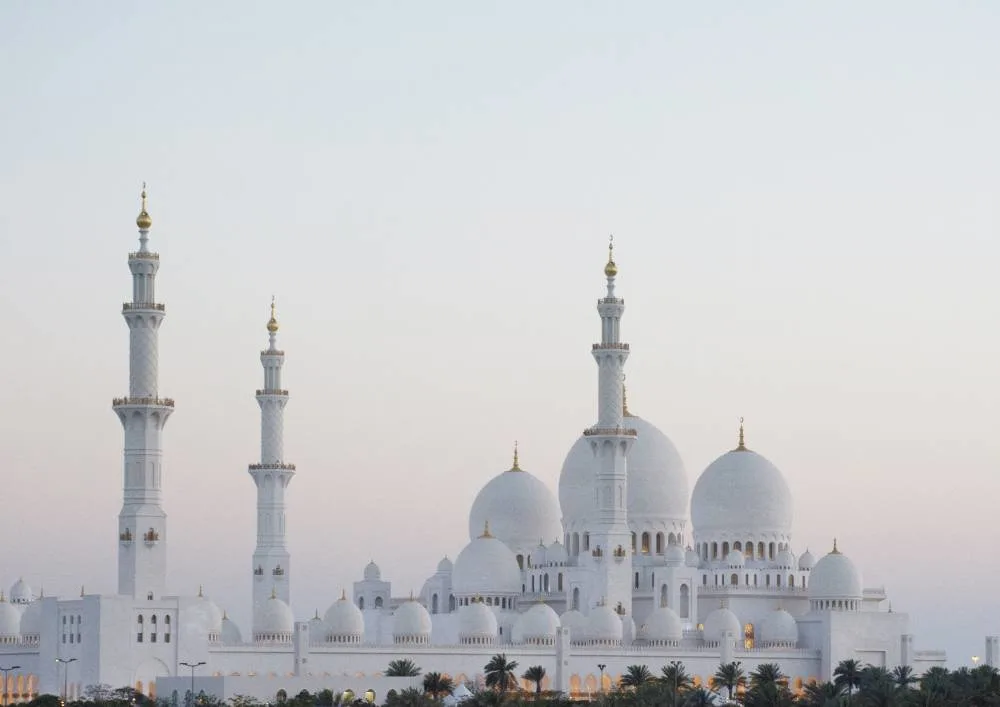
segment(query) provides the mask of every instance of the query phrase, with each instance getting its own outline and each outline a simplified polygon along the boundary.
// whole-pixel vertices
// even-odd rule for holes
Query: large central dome
[[[688,485],[684,464],[673,442],[653,424],[640,417],[629,415],[624,420],[625,425],[636,430],[638,435],[627,457],[627,511],[630,525],[661,521],[666,523],[683,520],[687,517]],[[594,502],[594,480],[597,469],[597,461],[591,449],[588,438],[581,436],[571,448],[564,462],[559,483],[559,498],[564,524],[568,531],[574,524],[583,523],[593,510]]]

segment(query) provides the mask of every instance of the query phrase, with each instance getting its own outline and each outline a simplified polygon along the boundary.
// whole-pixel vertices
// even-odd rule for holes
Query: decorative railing
[[[123,312],[143,310],[153,310],[162,312],[165,311],[165,305],[160,303],[146,302],[124,302],[122,309]]]
[[[633,428],[617,427],[592,427],[584,430],[583,434],[586,436],[599,436],[603,435],[612,436],[637,436],[637,430]]]
[[[288,396],[288,390],[282,389],[260,389],[256,390],[256,396],[269,395],[273,395]]]
[[[607,304],[624,305],[624,299],[615,297],[605,297],[597,300],[598,305]]]
[[[797,586],[793,587],[787,586],[767,586],[761,585],[755,586],[735,585],[724,585],[722,586],[698,586],[697,590],[699,594],[727,594],[731,593],[752,594],[807,594],[809,589]]]
[[[255,464],[249,464],[249,470],[287,470],[294,471],[296,467],[294,464],[288,463],[259,463]]]
[[[144,396],[142,397],[133,397],[117,398],[113,399],[113,406],[140,405],[153,405],[174,408],[174,400],[169,398],[163,398]]]
[[[285,354],[283,350],[279,350],[275,349],[273,350],[270,349],[261,351],[261,356],[284,356]]]
[[[160,254],[146,251],[138,251],[136,252],[130,252],[128,256],[130,260],[134,259],[151,260],[160,260]]]
[[[592,350],[622,350],[626,351],[630,350],[630,345],[627,343],[596,343],[592,345]]]

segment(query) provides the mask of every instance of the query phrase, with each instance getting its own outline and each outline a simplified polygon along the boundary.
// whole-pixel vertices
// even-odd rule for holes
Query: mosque
[[[290,393],[281,386],[285,353],[278,346],[279,325],[272,305],[267,346],[260,354],[264,382],[255,394],[261,410],[261,460],[248,468],[257,489],[257,542],[246,576],[253,588],[252,626],[240,628],[207,596],[170,595],[166,567],[168,531],[161,501],[164,453],[161,436],[175,404],[158,389],[158,335],[166,313],[154,290],[161,258],[148,247],[151,225],[144,188],[138,219],[139,248],[128,255],[133,295],[121,308],[130,337],[129,392],[111,404],[124,429],[123,503],[114,540],[118,549],[118,591],[115,595],[38,596],[20,579],[0,601],[0,666],[19,666],[7,676],[6,700],[23,702],[43,692],[74,698],[90,685],[132,686],[149,695],[181,699],[190,686],[226,698],[239,693],[269,700],[307,688],[380,692],[415,680],[383,676],[388,662],[402,657],[461,682],[481,682],[484,664],[501,651],[523,666],[542,665],[548,673],[542,687],[578,696],[605,689],[631,664],[647,664],[653,672],[675,659],[702,683],[724,662],[739,660],[747,671],[764,662],[778,662],[796,689],[810,679],[829,680],[838,661],[850,658],[881,666],[911,665],[917,674],[946,662],[944,651],[916,650],[907,614],[891,610],[885,589],[864,587],[859,569],[835,543],[819,558],[792,543],[793,499],[780,470],[746,443],[741,423],[736,448],[723,453],[700,474],[690,495],[686,470],[676,447],[656,425],[628,411],[623,370],[631,350],[620,329],[625,303],[616,291],[617,266],[610,246],[603,273],[606,290],[597,302],[601,337],[590,350],[599,370],[597,418],[570,447],[561,472],[557,498],[543,482],[521,467],[515,447],[512,465],[483,486],[469,512],[469,542],[453,561],[443,557],[416,596],[397,597],[376,563],[368,564],[349,595],[336,596],[323,616],[304,617],[289,605],[293,565],[285,537],[285,495],[296,472],[283,450],[283,414]],[[998,665],[998,638],[987,637],[985,663]]]

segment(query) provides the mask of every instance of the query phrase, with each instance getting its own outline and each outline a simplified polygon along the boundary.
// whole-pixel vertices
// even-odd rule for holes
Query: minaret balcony
[[[143,540],[148,546],[152,546],[158,542],[160,538],[159,533],[152,528],[143,534]]]
[[[282,389],[260,389],[256,390],[256,396],[266,396],[270,395],[277,396],[288,396],[288,390]]]
[[[294,464],[279,462],[275,462],[273,463],[260,463],[250,464],[248,468],[252,471],[257,470],[276,470],[295,471],[296,468]]]
[[[133,536],[130,530],[126,529],[124,533],[120,533],[120,542],[124,545],[130,545],[133,541]]]
[[[597,303],[599,306],[603,304],[624,305],[624,299],[616,297],[606,297],[598,299]]]
[[[596,343],[592,345],[592,350],[618,350],[629,351],[631,346],[627,343]]]
[[[161,398],[149,396],[142,397],[131,397],[117,398],[113,399],[113,407],[128,406],[156,406],[174,408],[174,400],[169,398]]]
[[[616,436],[637,437],[637,430],[633,428],[617,427],[592,427],[584,430],[583,434],[586,436]]]
[[[128,256],[129,260],[160,260],[160,254],[147,251],[138,251],[136,252],[131,252]]]
[[[132,311],[146,311],[150,310],[164,312],[165,310],[165,305],[161,303],[145,302],[123,302],[122,313]]]

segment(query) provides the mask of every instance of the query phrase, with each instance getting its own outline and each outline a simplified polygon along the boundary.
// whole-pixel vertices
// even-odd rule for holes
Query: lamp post
[[[8,673],[14,670],[20,669],[20,665],[14,665],[6,668],[0,666],[0,670],[3,674],[3,681],[2,704],[5,705],[8,703]]]
[[[603,681],[604,672],[607,664],[598,664],[597,666],[600,671],[600,677],[599,692],[602,693],[604,692]]]
[[[62,665],[64,676],[64,680],[62,700],[64,706],[68,698],[68,664],[76,661],[76,658],[70,658],[66,659],[60,658],[55,658],[56,662]]]
[[[976,655],[970,657],[973,662],[974,666],[978,666],[978,663],[980,659],[980,657]]]
[[[191,669],[191,674],[190,705],[193,706],[195,700],[194,683],[195,669],[206,664],[206,661],[200,661],[196,663],[182,662],[178,664]]]

